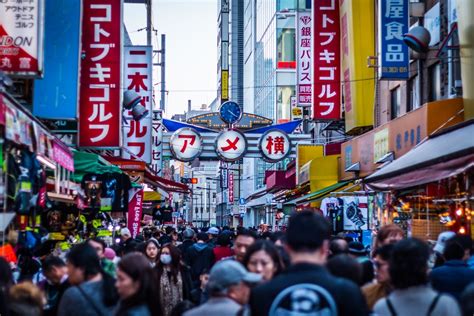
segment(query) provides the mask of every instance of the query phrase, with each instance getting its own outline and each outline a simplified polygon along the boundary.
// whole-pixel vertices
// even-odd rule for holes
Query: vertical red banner
[[[82,40],[79,115],[79,138],[78,143],[80,147],[120,147],[121,99],[120,95],[121,77],[121,66],[122,0],[84,0],[83,5]]]
[[[313,19],[314,25],[313,48],[314,56],[313,60],[314,70],[313,109],[313,119],[318,120],[329,120],[340,119],[341,113],[340,101],[341,97],[340,89],[341,83],[341,77],[340,73],[341,69],[339,14],[339,6],[337,0],[315,0],[313,3]]]
[[[130,231],[133,239],[139,234],[141,225],[142,210],[143,202],[144,190],[140,189],[131,189],[129,192],[130,199],[129,203],[128,210],[127,226]]]

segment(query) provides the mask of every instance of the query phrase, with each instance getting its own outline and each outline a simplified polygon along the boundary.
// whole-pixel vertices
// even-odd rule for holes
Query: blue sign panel
[[[409,50],[407,45],[403,41],[403,35],[407,33],[409,29],[409,0],[379,0],[379,54],[379,79],[391,79],[396,80],[407,79],[409,76]]]
[[[33,114],[38,117],[49,119],[74,119],[77,117],[78,87],[78,76],[80,55],[80,24],[81,0],[49,0],[45,1],[44,38],[44,78],[35,80],[35,86],[33,100]]]

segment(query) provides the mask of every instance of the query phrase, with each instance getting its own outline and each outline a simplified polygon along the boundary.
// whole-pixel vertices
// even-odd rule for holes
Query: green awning
[[[322,197],[330,193],[338,190],[351,183],[350,181],[342,181],[344,182],[339,182],[332,185],[328,187],[322,189],[315,192],[311,192],[305,195],[286,202],[285,201],[284,205],[296,205],[313,201]]]
[[[81,182],[84,175],[90,173],[102,174],[110,172],[111,173],[122,173],[121,169],[118,167],[109,163],[100,156],[96,154],[78,151],[74,151],[74,166],[75,170],[72,176],[71,180],[77,183]]]

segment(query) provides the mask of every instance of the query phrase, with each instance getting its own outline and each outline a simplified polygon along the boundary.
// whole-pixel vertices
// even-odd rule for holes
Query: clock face
[[[233,101],[229,101],[222,104],[219,109],[219,115],[222,121],[223,121],[229,124],[232,124],[239,121],[241,118],[243,113],[239,105]]]

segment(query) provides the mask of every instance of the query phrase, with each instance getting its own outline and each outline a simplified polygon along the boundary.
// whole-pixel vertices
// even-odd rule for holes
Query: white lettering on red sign
[[[151,115],[152,105],[152,50],[152,46],[126,46],[124,50],[125,65],[124,84],[127,90],[132,90],[138,94],[141,98],[141,103],[148,111]],[[150,164],[152,160],[152,116],[148,115],[139,121],[135,121],[132,116],[131,111],[126,111],[125,115],[124,130],[124,145],[133,155],[128,152],[123,151],[123,158],[130,159],[135,159],[135,157]]]
[[[121,31],[122,27],[121,16],[121,1],[111,0],[84,0],[84,6],[82,33],[82,50],[80,95],[79,114],[79,147],[120,147],[120,124],[121,118],[120,91],[120,64]]]
[[[336,119],[340,118],[340,41],[339,20],[339,7],[336,0],[322,0],[313,2],[314,36],[314,74],[313,99],[314,103],[313,110],[313,119],[321,120]]]
[[[40,7],[44,5],[44,2],[39,0],[29,1],[0,0],[0,71],[10,74],[21,73],[25,73],[34,75],[42,72],[42,67],[38,52],[42,49],[38,30],[42,21],[40,21]]]

